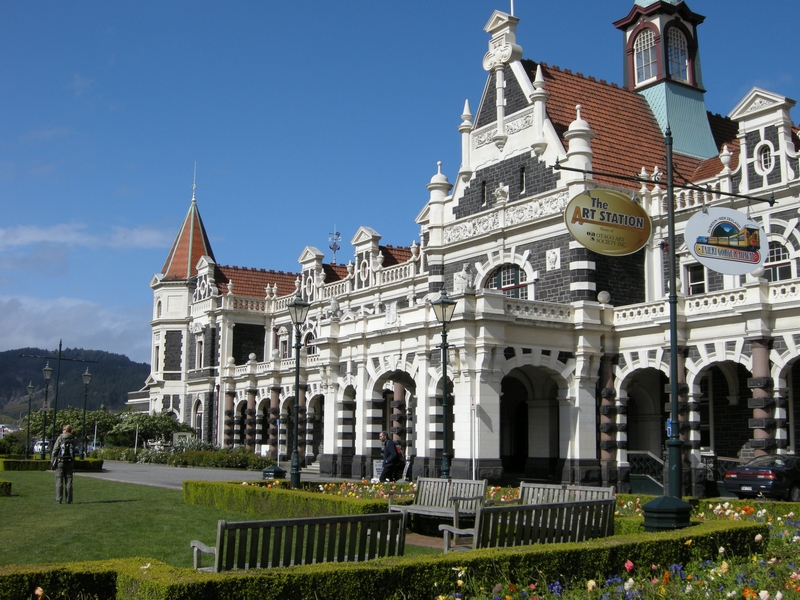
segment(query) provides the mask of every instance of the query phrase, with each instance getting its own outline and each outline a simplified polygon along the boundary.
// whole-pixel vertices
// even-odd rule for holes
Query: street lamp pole
[[[43,420],[42,443],[41,459],[44,460],[46,451],[47,441],[47,419],[48,401],[49,381],[52,375],[53,370],[49,365],[49,360],[43,370],[43,374],[46,386],[45,391],[45,398],[43,408]]]
[[[432,306],[437,319],[442,324],[442,340],[441,344],[442,356],[442,395],[443,417],[443,449],[441,467],[441,478],[446,479],[450,479],[450,458],[448,452],[448,432],[449,428],[448,419],[449,406],[448,397],[447,374],[448,351],[447,334],[447,325],[450,321],[454,313],[457,302],[448,297],[446,289],[442,288],[440,296],[438,300],[432,302]]]
[[[27,431],[26,440],[25,459],[28,460],[30,456],[30,441],[31,419],[31,409],[32,395],[35,388],[31,381],[27,389],[29,398],[28,405]]]
[[[81,459],[84,459],[86,455],[86,410],[88,391],[88,386],[92,377],[87,367],[86,372],[82,375],[84,386],[84,402],[83,407],[82,432],[82,444]]]
[[[299,466],[298,442],[299,434],[298,430],[299,410],[300,372],[301,328],[306,319],[310,307],[309,303],[303,300],[300,290],[298,289],[296,296],[287,307],[295,330],[295,391],[293,421],[293,445],[291,458],[290,487],[294,489],[299,488],[301,476]]]

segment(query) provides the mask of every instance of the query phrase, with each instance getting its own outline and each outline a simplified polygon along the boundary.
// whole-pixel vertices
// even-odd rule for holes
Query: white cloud
[[[174,233],[143,226],[131,228],[113,227],[110,234],[98,235],[89,231],[88,226],[82,223],[63,223],[47,227],[37,226],[19,226],[0,229],[0,251],[43,243],[57,245],[80,246],[94,248],[101,247],[150,249],[155,248],[168,248],[173,241]]]
[[[68,136],[74,133],[74,131],[66,127],[54,127],[52,128],[43,128],[38,130],[25,133],[22,137],[22,141],[35,141],[46,140],[58,137]]]
[[[73,73],[71,87],[76,97],[79,97],[86,93],[96,82],[93,78],[84,77],[76,73]]]
[[[0,342],[0,351],[26,347],[37,347],[45,349],[57,348],[60,339],[65,347],[102,350],[122,354],[137,362],[150,362],[150,329],[148,324],[151,314],[151,306],[128,308],[116,307],[108,308],[86,300],[73,298],[42,299],[29,297],[0,296],[0,328],[3,332]]]

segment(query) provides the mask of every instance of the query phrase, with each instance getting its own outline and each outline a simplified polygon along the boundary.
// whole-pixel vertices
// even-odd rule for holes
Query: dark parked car
[[[724,484],[725,489],[740,498],[755,497],[763,496],[789,500],[795,502],[800,502],[800,459],[793,455],[764,455],[756,458],[745,464],[729,470],[725,473]]]

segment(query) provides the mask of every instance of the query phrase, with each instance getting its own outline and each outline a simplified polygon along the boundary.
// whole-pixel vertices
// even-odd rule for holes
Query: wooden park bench
[[[400,513],[376,514],[238,522],[218,521],[216,547],[210,547],[196,540],[189,542],[193,552],[193,565],[196,570],[216,572],[238,569],[265,568],[327,562],[358,562],[381,557],[403,555],[405,542],[405,515]],[[202,567],[201,562],[203,552],[214,556],[214,566]]]
[[[472,536],[472,548],[497,548],[522,546],[540,543],[578,542],[613,535],[614,525],[615,498],[585,500],[557,503],[491,506],[478,507],[475,518],[475,527],[468,529],[461,529],[447,525],[439,525],[439,530],[444,532],[444,553],[449,552],[451,536]],[[459,546],[453,549],[465,550],[470,548]]]
[[[548,484],[528,482],[522,482],[520,486],[519,497],[513,500],[501,501],[487,501],[486,505],[527,504],[562,503],[583,500],[613,499],[615,495],[615,487],[576,486],[563,484]]]
[[[482,505],[485,499],[487,480],[468,480],[429,478],[419,477],[416,483],[416,490],[412,492],[389,492],[389,511],[433,517],[452,519],[454,527],[458,528],[460,516],[471,516],[475,515],[477,508]],[[397,499],[412,498],[411,504],[396,504]]]

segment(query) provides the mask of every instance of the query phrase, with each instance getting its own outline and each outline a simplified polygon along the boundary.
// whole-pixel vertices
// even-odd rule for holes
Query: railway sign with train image
[[[737,210],[725,208],[709,208],[693,215],[686,224],[685,233],[685,242],[691,254],[703,265],[717,272],[732,275],[741,275],[749,273],[762,266],[767,252],[765,236],[759,224]]]

